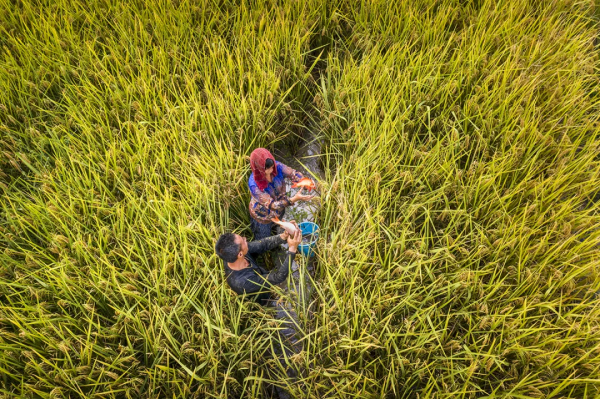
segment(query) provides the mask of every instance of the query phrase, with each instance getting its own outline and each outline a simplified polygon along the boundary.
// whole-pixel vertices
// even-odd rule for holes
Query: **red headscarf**
[[[251,153],[250,158],[250,164],[252,171],[254,175],[254,179],[256,183],[260,190],[264,190],[270,182],[266,179],[265,170],[265,163],[267,159],[272,159],[274,164],[275,165],[273,169],[272,176],[277,176],[277,169],[274,157],[272,155],[267,149],[263,148],[257,148]]]

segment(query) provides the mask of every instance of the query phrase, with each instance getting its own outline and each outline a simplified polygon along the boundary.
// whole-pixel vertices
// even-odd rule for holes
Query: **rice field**
[[[600,398],[600,108],[599,11],[593,0],[463,1],[225,0],[135,1],[97,0],[85,2],[0,0],[0,397],[189,398],[267,398],[276,384],[298,398]],[[271,312],[236,296],[225,284],[221,262],[213,252],[219,234],[231,230],[249,237],[248,156],[256,146],[289,151],[312,135],[321,142],[320,227],[311,311],[303,313],[302,352],[287,360],[305,369],[301,378],[292,382],[271,352],[278,339],[279,324]]]

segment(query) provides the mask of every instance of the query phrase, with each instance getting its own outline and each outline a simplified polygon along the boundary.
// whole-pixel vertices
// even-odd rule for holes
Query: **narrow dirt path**
[[[308,257],[298,254],[292,265],[292,277],[278,286],[282,289],[281,299],[276,306],[276,318],[284,322],[283,329],[280,334],[287,357],[293,356],[302,352],[303,346],[301,340],[307,332],[308,321],[311,317],[311,298],[314,290],[312,278],[315,274],[317,256]],[[299,171],[308,177],[320,179],[324,176],[319,164],[319,157],[321,149],[321,145],[315,129],[307,127],[302,134],[302,142],[296,149],[283,145],[275,149],[274,154],[275,159]],[[316,222],[320,205],[319,198],[310,202],[300,203],[286,209],[285,220],[294,220],[299,223],[307,221]],[[293,371],[289,365],[284,365],[290,378],[302,377],[306,371],[302,366],[294,367]],[[272,254],[277,258],[276,262],[284,261],[288,244],[284,244],[281,248]],[[291,183],[287,182],[286,189],[288,196],[294,195],[297,190],[291,188]],[[285,392],[280,391],[280,397],[287,397]]]

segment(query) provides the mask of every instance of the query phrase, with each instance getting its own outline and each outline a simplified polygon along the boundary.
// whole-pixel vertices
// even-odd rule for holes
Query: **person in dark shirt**
[[[216,254],[223,260],[226,280],[231,289],[239,295],[245,294],[247,298],[266,306],[271,297],[270,286],[279,284],[286,280],[298,247],[301,242],[301,233],[298,227],[295,234],[292,238],[287,232],[277,235],[250,242],[238,234],[226,233],[220,236],[215,247]],[[254,257],[273,249],[286,242],[288,243],[288,250],[283,262],[270,272],[259,266]]]
[[[239,295],[245,295],[247,299],[251,299],[265,306],[275,306],[277,310],[275,317],[283,321],[284,329],[280,332],[282,341],[274,346],[274,355],[279,359],[289,378],[296,380],[298,373],[293,367],[287,364],[286,359],[295,353],[285,342],[297,342],[294,338],[296,323],[288,310],[273,304],[270,287],[281,283],[287,279],[298,247],[302,240],[301,232],[296,223],[292,221],[297,229],[294,237],[290,236],[287,232],[247,243],[247,239],[237,234],[227,233],[220,236],[215,247],[216,254],[223,260],[226,280],[231,289]],[[283,260],[276,268],[269,272],[257,264],[255,257],[273,249],[286,242],[288,243],[288,250]],[[274,386],[280,399],[285,399],[291,397],[287,391],[279,386]]]

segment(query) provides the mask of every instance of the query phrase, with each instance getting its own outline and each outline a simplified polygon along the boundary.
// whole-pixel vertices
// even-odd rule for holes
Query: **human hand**
[[[290,235],[289,234],[285,229],[284,231],[280,236],[283,240],[287,240]],[[291,220],[290,223],[292,223],[298,230],[300,229],[298,225],[295,221],[296,220]]]
[[[300,229],[298,228],[293,236],[294,237],[290,236],[287,238],[288,247],[290,252],[296,253],[298,245],[300,245],[302,239],[302,235]]]
[[[294,203],[300,201],[307,201],[313,198],[313,195],[303,195],[299,190],[292,198],[292,202]]]

